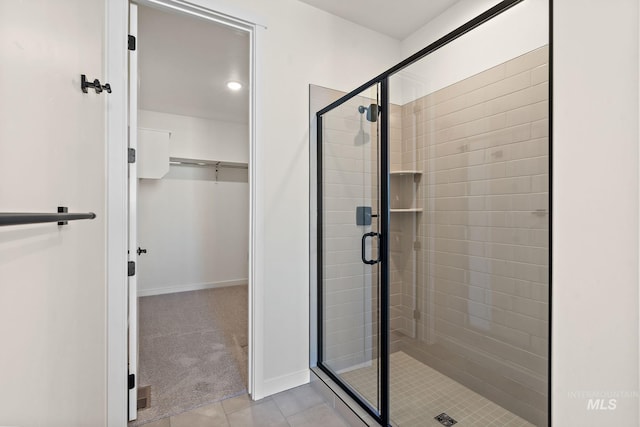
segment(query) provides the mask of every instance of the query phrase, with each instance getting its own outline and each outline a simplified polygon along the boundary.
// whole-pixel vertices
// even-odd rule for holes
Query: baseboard
[[[267,380],[260,384],[256,383],[256,395],[251,398],[255,400],[259,400],[265,397],[305,384],[309,383],[310,379],[310,371],[307,367],[306,369],[289,374]]]
[[[242,285],[247,285],[249,279],[238,279],[234,280],[215,282],[181,285],[169,287],[156,288],[152,289],[138,290],[138,297],[158,295],[182,292],[200,290],[217,288]]]

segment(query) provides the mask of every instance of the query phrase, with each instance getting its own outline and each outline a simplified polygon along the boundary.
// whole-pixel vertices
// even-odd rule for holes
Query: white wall
[[[586,427],[607,425],[640,426],[638,411],[638,128],[639,122],[638,93],[639,13],[637,1],[587,2],[576,0],[554,1],[554,41],[553,204],[553,327],[552,346],[553,426],[581,425]],[[609,392],[617,401],[615,410],[587,410],[588,397],[605,398],[605,408],[609,402]],[[632,394],[626,397],[614,395],[626,391]]]
[[[235,162],[248,162],[249,143],[248,145],[249,132],[247,124],[205,119],[158,112],[146,110],[139,110],[138,122],[140,128],[145,128],[159,130],[170,130],[171,138],[169,155],[172,157],[189,158]]]
[[[391,94],[393,99],[404,104],[448,86],[545,45],[548,43],[548,0],[527,0],[522,2],[431,54],[426,58],[410,66],[392,78]],[[490,8],[498,2],[494,0],[461,0],[437,17],[402,41],[401,49],[403,58],[408,57]],[[402,95],[399,99],[398,85],[402,84]]]
[[[149,252],[138,257],[138,279],[139,295],[143,296],[247,283],[248,266],[249,190],[245,170],[222,169],[219,174],[219,181],[215,181],[215,169],[211,167],[204,168],[195,166],[171,166],[171,171],[162,179],[140,179],[138,189],[138,243]]]
[[[105,94],[81,93],[80,74],[103,81],[104,0],[69,0],[54,3],[45,1],[0,2],[0,162],[0,212],[55,212],[58,205],[68,206],[70,212],[95,211],[97,219],[71,222],[60,228],[54,223],[0,227],[0,425],[63,427],[104,426],[106,421],[106,373],[105,178]]]
[[[247,170],[220,168],[217,178],[214,166],[172,166],[163,179],[140,179],[138,187],[138,243],[148,252],[138,257],[138,279],[139,295],[143,296],[247,283],[248,272],[249,188],[247,180]],[[227,122],[141,110],[139,114],[139,126],[146,129],[163,129],[169,132],[169,156],[202,160],[221,160],[247,163],[249,140],[247,124]]]

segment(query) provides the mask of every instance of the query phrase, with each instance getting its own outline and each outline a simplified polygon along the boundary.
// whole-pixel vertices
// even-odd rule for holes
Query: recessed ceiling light
[[[242,88],[242,84],[236,81],[229,81],[227,84],[227,86],[230,90],[237,91],[241,89]]]

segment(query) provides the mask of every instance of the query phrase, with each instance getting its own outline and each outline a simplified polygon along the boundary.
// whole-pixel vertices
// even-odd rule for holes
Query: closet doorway
[[[250,202],[249,166],[250,150],[250,72],[251,32],[153,2],[132,3],[130,14],[130,32],[135,39],[130,41],[130,145],[135,151],[135,162],[131,165],[129,192],[130,220],[129,259],[135,262],[135,275],[130,283],[129,370],[135,374],[130,394],[129,415],[131,427],[176,415],[194,408],[246,393],[249,388],[248,357]]]

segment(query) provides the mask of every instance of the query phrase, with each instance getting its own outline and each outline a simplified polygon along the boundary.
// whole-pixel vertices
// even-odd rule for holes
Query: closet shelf
[[[391,208],[390,211],[392,213],[409,213],[413,212],[414,213],[418,213],[423,212],[423,209],[421,208]]]
[[[248,169],[248,163],[211,160],[198,159],[188,158],[170,157],[169,160],[171,164],[176,164],[193,166],[210,167],[228,168],[243,169]]]

